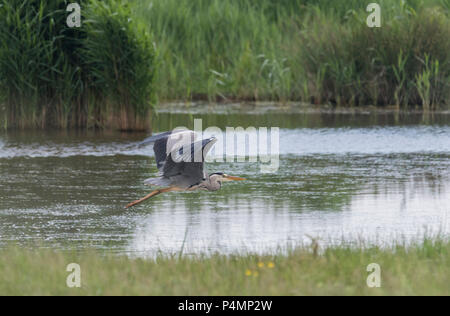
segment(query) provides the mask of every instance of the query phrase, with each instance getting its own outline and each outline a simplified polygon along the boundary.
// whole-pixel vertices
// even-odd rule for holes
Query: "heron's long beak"
[[[225,179],[228,181],[243,181],[247,179],[239,177],[231,176],[225,176]]]

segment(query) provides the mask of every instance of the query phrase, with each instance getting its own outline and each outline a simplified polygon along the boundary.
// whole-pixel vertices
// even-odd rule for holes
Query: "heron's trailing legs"
[[[133,207],[153,197],[162,193],[170,192],[172,191],[176,191],[180,190],[179,188],[175,187],[168,187],[170,188],[165,188],[156,190],[152,192],[146,196],[141,199],[135,201],[131,203],[126,206],[126,209]]]

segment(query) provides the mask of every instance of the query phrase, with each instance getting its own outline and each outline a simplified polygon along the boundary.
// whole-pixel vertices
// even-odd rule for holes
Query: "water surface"
[[[216,252],[223,253],[250,252],[271,252],[309,240],[308,236],[321,238],[323,244],[364,240],[383,245],[402,240],[413,240],[429,233],[439,233],[448,236],[450,229],[450,134],[449,115],[444,113],[435,115],[382,113],[250,113],[168,113],[162,111],[154,120],[155,131],[160,131],[182,126],[192,127],[193,118],[202,118],[204,126],[280,127],[280,168],[275,174],[261,174],[258,163],[242,162],[238,163],[216,162],[208,164],[208,171],[222,171],[247,178],[245,182],[226,184],[219,192],[172,193],[160,196],[131,210],[122,209],[127,203],[148,193],[149,189],[142,184],[143,180],[156,174],[151,148],[139,148],[136,144],[147,135],[112,132],[11,132],[0,134],[0,243],[16,242],[25,245],[33,243],[51,247],[80,249],[91,247],[140,256],[153,256],[159,253],[177,253],[183,248],[184,253]]]

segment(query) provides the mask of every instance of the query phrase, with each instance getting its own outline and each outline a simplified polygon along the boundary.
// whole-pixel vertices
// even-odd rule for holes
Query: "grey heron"
[[[177,191],[188,191],[201,190],[216,191],[220,189],[223,182],[245,180],[244,178],[233,176],[220,172],[216,172],[209,175],[205,170],[204,165],[206,155],[218,139],[213,137],[196,141],[198,135],[194,131],[182,129],[163,133],[145,139],[140,145],[144,145],[153,144],[153,148],[155,155],[156,164],[159,171],[159,176],[145,180],[144,184],[160,187],[141,199],[128,204],[126,208],[132,207],[162,193]]]

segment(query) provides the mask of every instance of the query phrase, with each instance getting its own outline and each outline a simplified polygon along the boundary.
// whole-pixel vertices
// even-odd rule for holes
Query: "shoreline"
[[[145,133],[154,129],[159,114],[166,115],[247,115],[251,116],[272,115],[302,115],[355,116],[392,116],[394,117],[421,116],[426,120],[433,119],[434,116],[438,116],[444,125],[450,125],[450,109],[444,109],[444,108],[426,111],[420,108],[398,108],[395,106],[369,106],[347,107],[327,105],[317,105],[307,104],[300,102],[290,102],[284,103],[268,101],[246,102],[228,102],[212,103],[201,101],[194,102],[176,101],[162,102],[154,106],[150,114],[150,119],[151,123],[149,129],[120,129],[109,127],[68,127],[64,128],[58,127],[44,127],[46,128],[32,127],[22,128],[9,126],[5,126],[1,114],[1,103],[0,106],[0,132],[13,131],[116,131],[132,133]]]
[[[429,114],[450,115],[450,109],[437,109],[428,111],[420,108],[399,108],[396,106],[367,106],[349,107],[326,105],[315,105],[298,102],[288,102],[284,103],[268,101],[259,101],[225,102],[213,103],[202,101],[184,102],[186,101],[169,101],[160,103],[154,106],[154,113],[188,114],[265,114],[270,113],[279,114],[374,114]]]

